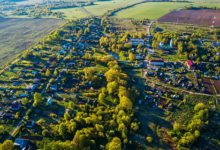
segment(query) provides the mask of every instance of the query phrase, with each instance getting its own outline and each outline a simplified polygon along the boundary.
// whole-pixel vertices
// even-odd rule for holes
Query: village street
[[[147,63],[147,58],[148,54],[153,54],[154,53],[150,48],[150,44],[151,46],[150,41],[150,36],[151,38],[150,29],[151,27],[154,22],[155,21],[150,21],[150,24],[148,25],[146,30],[147,34],[147,39],[146,43],[147,53],[145,54],[145,58],[143,68],[146,68],[148,61]]]

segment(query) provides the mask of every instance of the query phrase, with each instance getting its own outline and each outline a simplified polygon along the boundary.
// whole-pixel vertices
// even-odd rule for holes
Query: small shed
[[[50,105],[53,103],[53,99],[51,97],[47,100],[47,104]]]

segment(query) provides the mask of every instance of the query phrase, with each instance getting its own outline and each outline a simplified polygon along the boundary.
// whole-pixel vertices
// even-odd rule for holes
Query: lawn
[[[219,8],[220,8],[220,3],[187,3],[163,2],[148,2],[150,3],[145,3],[136,5],[127,9],[125,9],[116,13],[114,17],[119,18],[132,18],[139,19],[148,18],[154,20],[158,19],[159,18],[173,10],[180,8],[181,8],[187,5],[200,6],[206,6],[211,7],[215,6]]]
[[[9,61],[13,60],[17,54],[21,53],[24,50],[31,46],[35,43],[41,39],[50,32],[61,25],[66,22],[66,20],[54,19],[20,19],[18,18],[14,19],[4,18],[0,18],[0,66]]]

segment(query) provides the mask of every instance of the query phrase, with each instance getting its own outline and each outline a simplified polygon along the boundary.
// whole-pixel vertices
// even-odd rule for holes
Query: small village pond
[[[113,56],[114,57],[118,60],[120,59],[119,55],[115,53],[109,52],[108,53],[108,54]]]

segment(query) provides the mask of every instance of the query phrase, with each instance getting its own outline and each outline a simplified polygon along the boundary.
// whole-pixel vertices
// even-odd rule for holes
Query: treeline
[[[211,7],[205,6],[185,6],[184,9],[192,10],[193,8],[193,10],[202,9],[207,9],[220,10],[220,8],[219,8],[216,6]]]

